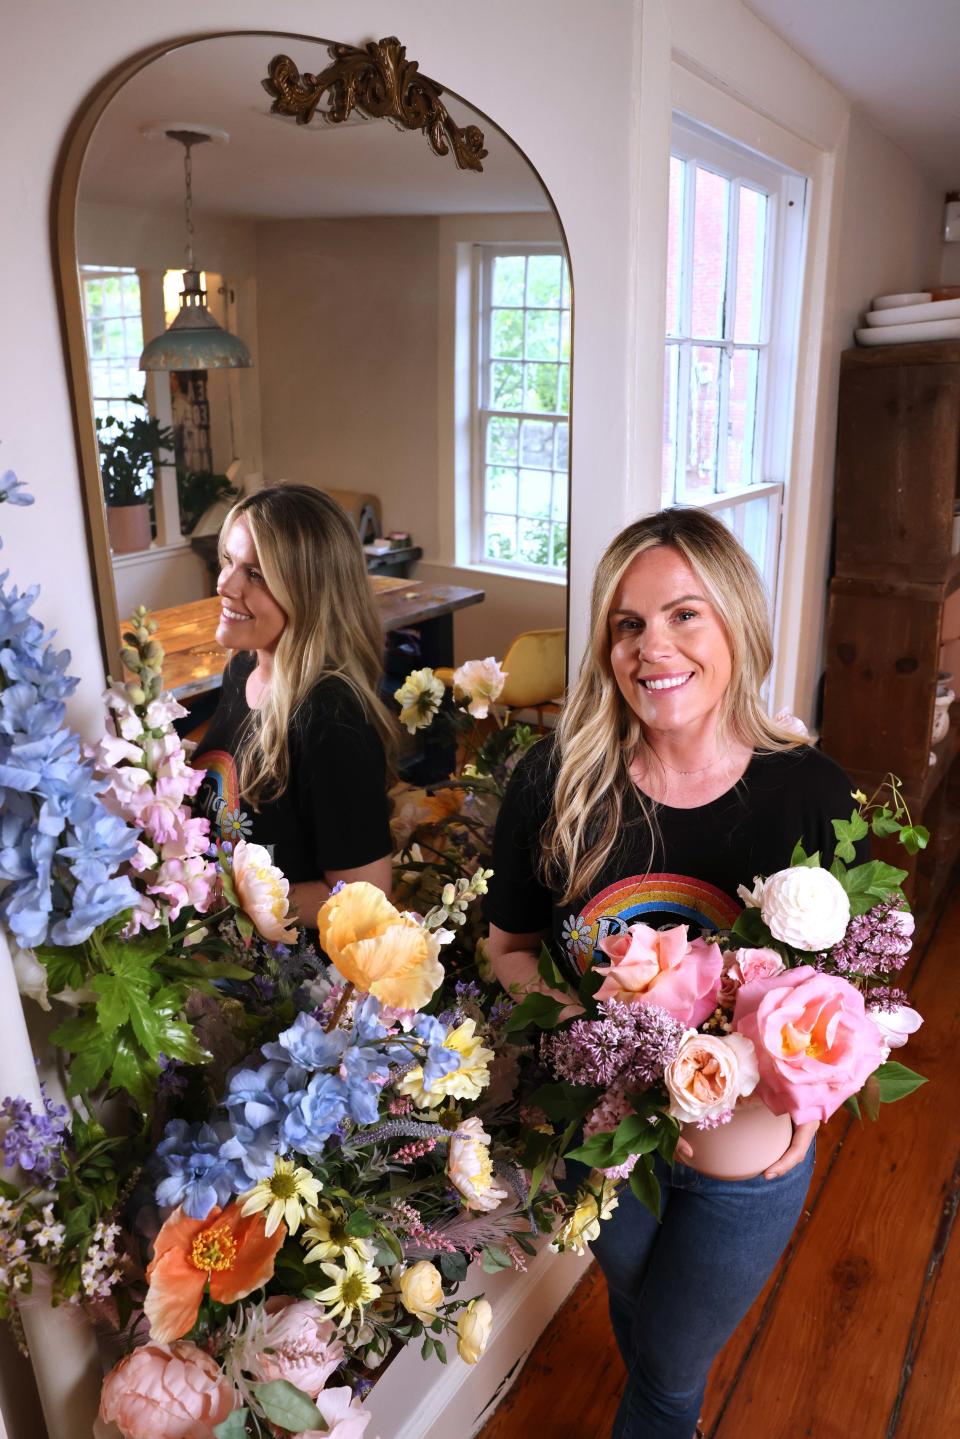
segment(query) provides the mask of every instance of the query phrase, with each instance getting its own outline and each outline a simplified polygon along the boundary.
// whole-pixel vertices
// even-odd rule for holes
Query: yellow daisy
[[[266,1236],[272,1235],[282,1221],[286,1223],[288,1231],[291,1235],[297,1231],[303,1214],[304,1206],[315,1206],[318,1202],[320,1183],[307,1168],[295,1167],[293,1161],[276,1157],[273,1176],[261,1181],[239,1198],[243,1201],[241,1212],[244,1217],[260,1211],[268,1210],[265,1231]]]
[[[379,1273],[375,1266],[363,1259],[352,1249],[346,1249],[343,1254],[344,1267],[334,1264],[323,1263],[320,1267],[332,1282],[329,1288],[315,1293],[315,1299],[324,1305],[329,1319],[339,1314],[338,1328],[343,1328],[350,1324],[355,1309],[362,1321],[365,1306],[378,1299],[382,1291],[378,1283]]]
[[[307,1249],[304,1262],[308,1263],[337,1259],[350,1249],[361,1258],[369,1262],[373,1256],[373,1247],[369,1239],[349,1235],[346,1231],[346,1212],[342,1208],[326,1203],[323,1208],[311,1207],[307,1210],[305,1228],[300,1241]]]

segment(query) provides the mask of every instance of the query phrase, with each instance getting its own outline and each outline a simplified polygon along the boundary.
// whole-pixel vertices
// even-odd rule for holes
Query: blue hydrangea
[[[156,1149],[155,1159],[157,1167],[164,1175],[156,1189],[157,1202],[162,1206],[182,1205],[186,1214],[193,1219],[204,1220],[215,1205],[224,1207],[234,1195],[250,1187],[241,1165],[223,1154],[223,1146],[231,1137],[228,1124],[189,1124],[181,1119],[167,1123],[164,1138]]]
[[[427,1051],[423,1063],[423,1089],[428,1092],[436,1081],[460,1068],[462,1057],[458,1051],[443,1046],[448,1032],[446,1024],[428,1014],[419,1017],[414,1027],[414,1033],[426,1043]]]

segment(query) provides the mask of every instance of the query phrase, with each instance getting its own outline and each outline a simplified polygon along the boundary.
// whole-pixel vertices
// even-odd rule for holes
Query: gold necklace
[[[677,769],[664,760],[659,756],[657,756],[658,760],[665,768],[678,775],[687,777],[694,776],[707,772],[716,766],[720,761],[716,759],[708,765],[699,769],[691,770],[683,770]],[[730,757],[729,751],[726,757],[728,761]]]

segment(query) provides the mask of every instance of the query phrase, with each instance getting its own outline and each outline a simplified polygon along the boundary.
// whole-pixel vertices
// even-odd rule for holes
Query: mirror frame
[[[84,514],[85,534],[105,678],[122,676],[120,624],[100,469],[84,324],[77,249],[77,218],[79,187],[85,156],[96,127],[107,106],[128,81],[154,61],[185,46],[223,38],[262,36],[265,40],[302,42],[357,56],[376,52],[378,41],[367,42],[365,50],[304,32],[237,28],[193,33],[150,44],[113,68],[89,90],[75,112],[60,149],[53,176],[51,210],[51,248]],[[569,636],[570,593],[569,579],[572,544],[572,484],[575,305],[574,279],[565,229],[550,192],[539,171],[519,145],[491,116],[455,91],[419,76],[418,86],[426,85],[459,101],[501,135],[524,160],[540,184],[558,229],[568,268],[571,300],[571,333],[568,483],[568,537],[566,603],[566,623]],[[483,134],[473,125],[460,132],[471,150],[476,146],[475,130],[482,150]],[[405,67],[418,71],[417,63],[404,60],[405,48],[391,36],[378,45],[396,44]],[[408,128],[424,129],[424,115],[415,122],[404,121]],[[428,135],[433,152],[442,156],[446,152]]]

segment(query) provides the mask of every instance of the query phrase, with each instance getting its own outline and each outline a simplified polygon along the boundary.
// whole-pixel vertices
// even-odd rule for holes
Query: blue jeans
[[[710,1178],[679,1162],[672,1169],[657,1157],[662,1216],[659,1224],[625,1185],[620,1191],[618,1206],[591,1247],[607,1279],[612,1327],[629,1377],[614,1423],[611,1439],[693,1439],[710,1366],[763,1287],[785,1247],[801,1212],[814,1165],[813,1143],[801,1164],[777,1179],[723,1180]],[[570,1162],[564,1187],[585,1177],[583,1166]]]

